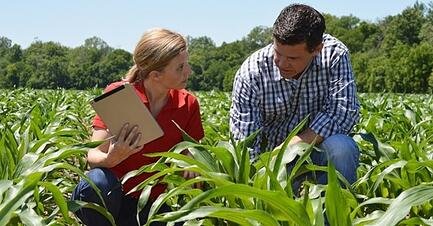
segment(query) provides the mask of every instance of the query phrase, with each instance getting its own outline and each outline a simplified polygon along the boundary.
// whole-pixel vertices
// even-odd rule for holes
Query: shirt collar
[[[179,90],[171,89],[169,93],[169,98],[167,102],[167,107],[172,108],[180,108],[186,104],[187,93],[185,89]]]
[[[185,105],[186,103],[187,94],[185,90],[184,89],[180,90],[171,89],[169,92],[167,102],[164,108],[172,109],[175,108],[179,108]],[[146,95],[145,88],[141,81],[138,83],[134,83],[134,86],[140,98],[145,104],[149,104],[149,101],[147,96]]]

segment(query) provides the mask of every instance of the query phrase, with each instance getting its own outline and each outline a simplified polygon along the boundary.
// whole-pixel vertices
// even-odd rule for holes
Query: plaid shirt
[[[309,128],[324,138],[337,134],[348,134],[359,118],[359,105],[356,95],[356,89],[347,47],[337,39],[325,33],[323,40],[324,46],[320,54],[314,58],[298,80],[283,78],[274,62],[274,46],[271,44],[253,53],[242,65],[235,77],[230,114],[230,129],[236,140],[243,139],[255,131],[261,129],[260,133],[250,154],[252,159],[256,159],[261,152],[260,145],[265,138],[267,142],[266,150],[271,150],[282,143],[293,128],[309,114]]]

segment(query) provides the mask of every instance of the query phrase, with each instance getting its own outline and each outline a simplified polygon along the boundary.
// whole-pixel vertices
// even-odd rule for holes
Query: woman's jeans
[[[324,141],[317,147],[323,151],[320,152],[315,150],[312,152],[310,157],[315,165],[326,166],[329,160],[333,163],[337,171],[341,173],[350,184],[354,183],[357,179],[356,170],[358,166],[359,162],[359,150],[357,145],[355,141],[350,137],[346,135],[341,134],[337,134],[329,137],[324,140]],[[317,184],[327,184],[327,177],[326,173],[321,172],[316,173]],[[299,188],[305,177],[303,179],[294,181],[293,188],[296,194]],[[289,173],[293,166],[295,165],[290,165],[288,167]],[[307,175],[308,178],[312,175]]]
[[[124,195],[121,186],[121,184],[115,175],[108,168],[94,168],[88,172],[87,176],[93,181],[100,190],[107,209],[112,215],[117,225],[138,225],[136,217],[138,199]],[[98,205],[103,206],[103,205],[99,197],[87,181],[82,179],[73,192],[71,199],[74,200],[78,200],[100,204]],[[81,220],[84,224],[92,226],[105,225],[111,225],[107,219],[96,211],[89,208],[82,208],[75,213]],[[148,213],[152,203],[148,203],[140,213],[140,225],[145,224],[146,222]],[[159,212],[159,213],[171,211],[167,205],[163,205]],[[150,225],[165,225],[165,223],[159,222],[155,222]]]

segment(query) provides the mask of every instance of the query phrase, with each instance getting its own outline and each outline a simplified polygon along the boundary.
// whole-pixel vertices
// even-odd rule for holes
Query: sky
[[[256,26],[264,26],[271,27],[275,19],[283,8],[292,3],[302,3],[312,6],[321,12],[339,16],[345,16],[352,15],[369,22],[375,22],[387,16],[400,14],[404,9],[413,5],[416,0],[301,0],[297,1],[267,0],[125,0],[69,0],[40,0],[36,1],[14,0],[0,0],[0,35],[8,38],[23,48],[27,48],[34,40],[47,41],[53,41],[69,47],[76,47],[82,45],[85,39],[96,36],[104,40],[110,47],[119,48],[132,52],[137,42],[145,30],[157,27],[167,28],[192,37],[208,36],[218,45],[224,42],[232,42],[240,39],[245,36]],[[428,0],[419,0],[427,4],[433,2]]]

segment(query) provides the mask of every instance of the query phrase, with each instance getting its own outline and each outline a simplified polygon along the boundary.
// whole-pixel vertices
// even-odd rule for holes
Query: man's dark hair
[[[273,36],[279,43],[288,45],[292,45],[299,44],[305,42],[309,51],[313,52],[315,47],[317,47],[322,41],[323,34],[326,28],[325,24],[325,20],[323,16],[318,11],[311,7],[303,4],[291,4],[283,9],[280,13],[275,22],[273,26]]]

